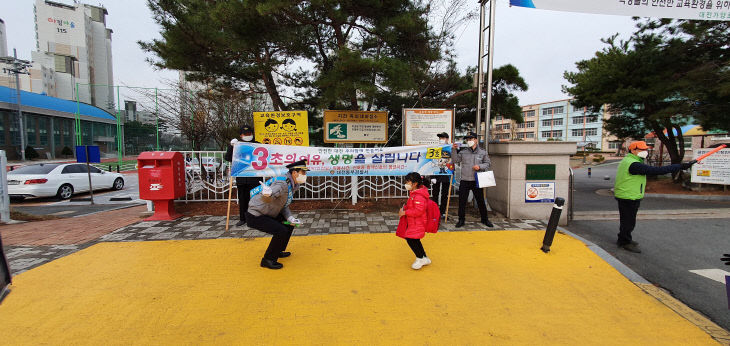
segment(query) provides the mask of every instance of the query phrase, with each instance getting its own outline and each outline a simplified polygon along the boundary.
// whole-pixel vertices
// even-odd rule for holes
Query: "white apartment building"
[[[30,75],[21,75],[19,89],[68,100],[78,100],[114,113],[115,105],[113,78],[111,39],[112,30],[106,27],[107,10],[99,6],[77,3],[71,5],[45,0],[36,0],[34,6],[36,50],[31,53],[33,65],[29,69]],[[0,86],[16,88],[14,76],[4,74],[0,76]],[[79,87],[77,96],[76,89],[77,82]],[[4,26],[0,30],[4,33]]]

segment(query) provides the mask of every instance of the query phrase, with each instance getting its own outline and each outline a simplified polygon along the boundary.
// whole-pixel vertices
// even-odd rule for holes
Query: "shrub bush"
[[[67,158],[67,157],[72,155],[74,154],[71,148],[65,145],[61,151],[61,155],[62,155]]]

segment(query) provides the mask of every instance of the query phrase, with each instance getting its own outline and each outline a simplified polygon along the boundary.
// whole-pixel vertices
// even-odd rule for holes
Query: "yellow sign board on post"
[[[253,112],[255,140],[263,144],[305,146],[309,146],[309,138],[308,115],[308,111],[272,111],[270,112]]]
[[[325,143],[386,143],[388,138],[388,119],[387,112],[383,111],[363,111],[341,110],[324,110],[324,132],[323,138]]]

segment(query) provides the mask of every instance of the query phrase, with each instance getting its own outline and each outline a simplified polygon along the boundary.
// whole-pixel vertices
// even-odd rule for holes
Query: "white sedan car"
[[[69,199],[75,193],[89,191],[89,180],[88,173],[90,172],[93,189],[110,189],[121,190],[124,186],[124,177],[118,173],[104,171],[89,165],[89,172],[86,164],[73,163],[69,164],[48,163],[25,166],[8,172],[7,176],[8,182],[8,193],[11,198],[18,199],[29,197],[45,197],[56,196],[60,199]]]

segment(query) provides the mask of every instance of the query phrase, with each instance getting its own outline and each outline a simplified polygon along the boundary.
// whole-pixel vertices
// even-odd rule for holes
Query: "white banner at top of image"
[[[514,6],[561,11],[630,16],[702,20],[713,20],[726,21],[730,20],[730,0],[510,0],[510,5]]]

